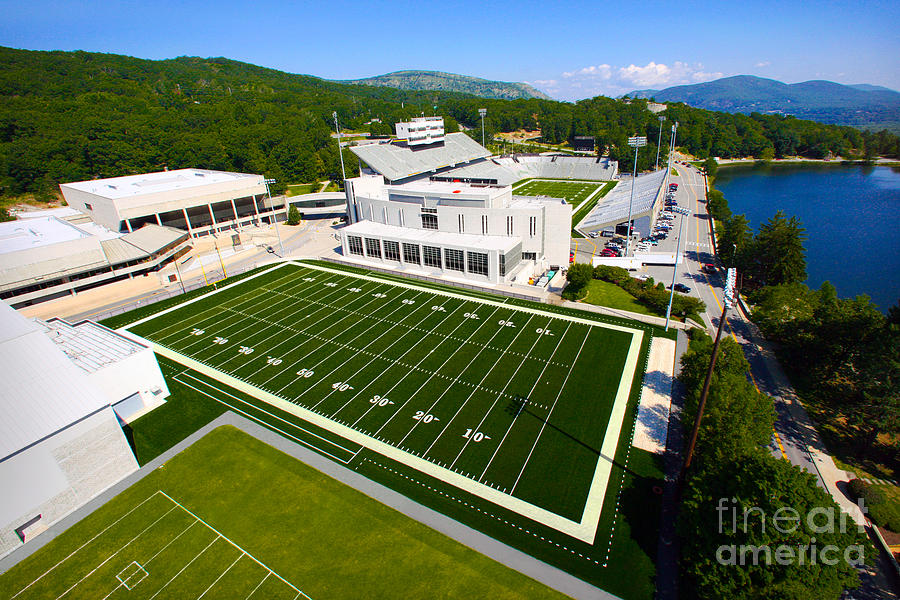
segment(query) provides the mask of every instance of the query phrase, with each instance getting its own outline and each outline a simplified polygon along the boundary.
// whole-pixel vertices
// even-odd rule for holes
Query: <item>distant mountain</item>
[[[677,86],[659,90],[639,90],[626,95],[643,98],[653,97],[660,102],[682,102],[698,108],[736,113],[780,113],[831,124],[848,125],[863,128],[900,130],[900,93],[883,87],[866,84],[844,85],[828,81],[817,80],[791,84],[753,76],[741,75],[698,84]]]
[[[433,71],[407,70],[356,80],[338,80],[337,83],[383,86],[407,90],[428,90],[460,92],[488,98],[505,99],[533,98],[552,99],[542,92],[525,83],[493,81],[469,76]]]

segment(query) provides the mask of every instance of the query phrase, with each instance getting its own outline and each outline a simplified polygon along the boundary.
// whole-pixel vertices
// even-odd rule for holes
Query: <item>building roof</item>
[[[262,179],[261,175],[197,169],[182,169],[177,170],[131,175],[111,178],[61,184],[60,188],[70,188],[112,200],[134,197],[175,190],[189,190],[217,183],[246,181],[249,185]]]
[[[363,220],[343,228],[348,235],[373,236],[385,237],[403,241],[439,246],[453,246],[476,250],[496,250],[503,253],[507,252],[521,242],[520,238],[503,236],[466,234],[410,228],[384,224],[367,220]]]
[[[0,255],[11,252],[15,252],[88,237],[88,235],[73,225],[53,215],[36,217],[0,223]]]
[[[122,240],[140,249],[149,254],[156,252],[168,245],[177,241],[182,238],[186,238],[188,234],[185,232],[171,227],[148,224],[140,229],[122,236]]]
[[[88,380],[84,372],[73,364],[47,336],[38,324],[29,321],[6,304],[0,301],[0,371],[3,381],[0,391],[0,461],[9,456],[109,405],[100,390]]]
[[[491,153],[464,133],[453,133],[444,136],[444,142],[420,147],[411,147],[402,143],[373,144],[350,147],[351,151],[373,169],[391,181],[401,180],[413,176],[463,164],[477,159],[489,157]]]
[[[60,318],[53,318],[48,320],[35,320],[36,324],[42,329],[47,336],[69,359],[73,363],[87,373],[91,373],[146,349],[145,346],[118,333],[89,320],[72,323]]]

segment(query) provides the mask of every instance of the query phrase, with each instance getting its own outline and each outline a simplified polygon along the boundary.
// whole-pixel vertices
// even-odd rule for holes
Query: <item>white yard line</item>
[[[543,420],[542,425],[529,453],[510,491],[510,495],[514,492],[529,461],[535,448],[536,448],[540,438],[545,429],[547,424],[558,401],[577,362],[581,352],[591,332],[589,328],[576,355],[573,360],[568,372],[545,419]],[[600,456],[598,459],[603,460]]]
[[[199,600],[205,596],[207,592],[208,592],[220,581],[222,577],[226,575],[231,569],[245,554],[242,551],[235,560],[210,584],[207,589],[196,598]]]
[[[525,397],[526,401],[534,391],[559,348],[563,340],[568,333],[571,327],[571,323],[569,323],[563,335],[559,337],[559,340],[549,360],[545,363],[544,367],[533,385],[531,389]],[[494,452],[489,460],[480,477],[479,480],[483,479],[494,459],[511,431],[517,422],[519,414],[517,413],[514,417],[502,438],[497,445]],[[526,465],[528,459],[526,457]]]
[[[202,550],[196,555],[186,564],[155,593],[151,596],[149,600],[152,600],[156,597],[173,581],[192,564],[214,544],[222,536],[217,536]]]

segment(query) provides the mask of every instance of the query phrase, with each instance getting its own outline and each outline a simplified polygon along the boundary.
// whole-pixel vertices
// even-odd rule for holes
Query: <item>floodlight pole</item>
[[[277,215],[273,206],[273,222],[278,240],[281,253],[281,257],[283,258],[285,254],[284,247],[280,235],[277,224]],[[269,199],[271,206],[271,195],[269,185],[274,183],[277,181],[274,179],[264,179],[265,184],[267,192],[267,196]]]
[[[661,139],[662,123],[666,120],[666,116],[660,116],[659,119],[660,125],[659,130],[657,150],[656,166],[656,170],[658,170],[660,150],[661,143]]]
[[[678,264],[678,257],[680,253],[680,249],[683,229],[684,217],[690,214],[689,210],[682,209],[677,210],[681,216],[678,237],[676,243],[675,260],[674,260],[672,280],[670,290],[670,298],[667,310],[665,327],[665,331],[668,331],[674,295],[674,288]]]
[[[346,177],[344,168],[344,164],[342,156],[341,139],[341,133],[339,128],[337,115],[336,111],[333,111],[333,116],[335,124],[337,136],[338,144],[339,155],[342,172],[342,177],[344,181],[346,181]]]
[[[633,175],[628,213],[627,228],[628,232],[626,238],[626,249],[625,256],[629,257],[630,243],[633,231],[632,220],[633,197],[636,178],[636,172],[638,152],[639,147],[645,146],[647,141],[645,136],[633,136],[628,139],[628,145],[635,148],[635,153]]]
[[[485,142],[485,138],[484,117],[486,116],[487,110],[486,108],[479,108],[478,111],[481,119],[482,137],[482,146],[486,148]]]

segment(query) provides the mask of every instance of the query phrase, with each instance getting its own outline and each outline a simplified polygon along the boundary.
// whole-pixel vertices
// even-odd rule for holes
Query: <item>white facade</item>
[[[474,240],[496,238],[520,244],[522,261],[530,261],[537,270],[554,265],[567,265],[572,207],[562,199],[514,197],[510,186],[469,185],[460,183],[419,181],[400,185],[385,185],[380,176],[363,176],[346,181],[348,219],[350,223],[368,222],[412,231],[470,236],[447,241],[447,245],[471,244],[475,251]],[[494,283],[511,281],[512,274],[508,272],[501,276],[499,272],[489,280]],[[342,233],[345,255],[350,256],[346,235]],[[398,237],[398,231],[390,231],[391,235]],[[381,234],[369,231],[375,237]],[[464,272],[466,278],[475,278]]]
[[[444,126],[443,117],[435,117],[418,117],[414,118],[409,122],[398,122],[395,126],[396,136],[401,139],[406,139],[409,146],[415,146],[444,141]]]
[[[148,223],[176,227],[196,236],[241,226],[262,219],[269,219],[284,212],[284,207],[273,210],[267,196],[267,189],[262,175],[191,169],[183,169],[103,179],[61,184],[61,192],[69,205],[89,216],[94,221],[114,231],[133,231]]]

